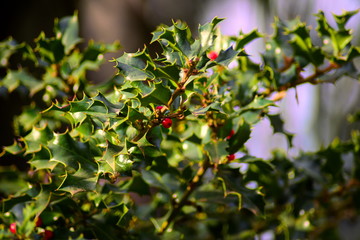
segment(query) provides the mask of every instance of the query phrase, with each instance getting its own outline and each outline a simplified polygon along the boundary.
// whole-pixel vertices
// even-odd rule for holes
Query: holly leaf
[[[51,157],[50,161],[55,161],[63,164],[70,172],[79,171],[76,176],[92,177],[96,176],[98,168],[97,164],[95,163],[93,154],[90,149],[89,143],[85,143],[77,141],[72,138],[68,132],[62,134],[54,134],[54,138],[49,142],[48,147],[51,153]]]
[[[44,169],[48,169],[53,170],[58,163],[59,162],[54,161],[50,161],[51,157],[49,150],[46,148],[41,148],[41,150],[33,153],[33,157],[32,158],[29,162],[36,170]]]
[[[247,44],[255,39],[262,37],[262,35],[256,30],[254,30],[249,33],[245,34],[244,35],[241,31],[238,37],[236,37],[236,43],[235,50],[239,51],[240,50],[244,48],[246,44]]]
[[[224,20],[225,19],[214,17],[211,22],[203,25],[200,25],[198,30],[199,34],[199,39],[201,48],[199,50],[198,55],[202,55],[205,52],[211,47],[213,46],[215,38],[216,38],[215,31],[214,31],[216,27],[220,22]]]
[[[281,118],[279,114],[275,115],[267,115],[270,121],[270,123],[273,128],[274,133],[281,133],[285,135],[288,140],[290,146],[292,146],[292,139],[294,136],[294,134],[291,134],[284,130],[284,122]]]
[[[116,167],[116,159],[124,148],[124,147],[112,144],[111,142],[107,142],[107,144],[106,149],[101,161],[99,161],[100,165],[100,171],[106,173],[108,172],[114,174],[117,168]]]
[[[58,23],[58,31],[60,31],[61,35],[60,34],[62,45],[63,43],[65,54],[69,54],[72,49],[79,43],[83,40],[79,37],[79,26],[77,13],[76,12],[73,16],[65,17],[61,19]]]
[[[116,66],[119,70],[120,74],[124,76],[126,80],[133,81],[142,81],[150,79],[155,79],[155,75],[151,72],[146,69],[148,64],[144,61],[143,56],[144,52],[138,52],[133,54],[125,53],[120,57],[116,59]]]
[[[345,30],[345,26],[351,17],[355,15],[360,11],[358,10],[354,10],[356,11],[345,11],[343,14],[339,15],[333,14],[333,16],[337,25],[338,29],[342,31]]]
[[[245,143],[250,137],[251,130],[250,127],[251,127],[248,123],[244,121],[241,121],[237,124],[239,125],[238,129],[235,133],[229,140],[229,148],[227,149],[229,153],[229,154],[233,154],[237,152]]]
[[[208,111],[213,111],[217,112],[224,113],[224,112],[221,106],[221,103],[217,102],[214,102],[205,107],[195,108],[197,107],[191,107],[190,110],[191,111],[193,115],[197,116],[201,115],[205,115]]]
[[[225,66],[227,66],[236,59],[236,57],[241,53],[238,51],[236,51],[232,48],[234,47],[229,47],[229,48],[225,50],[221,50],[218,56],[214,61],[210,61],[206,64],[206,68],[209,68],[216,65],[217,64]]]
[[[221,159],[228,155],[228,153],[226,150],[228,147],[228,143],[227,141],[219,140],[217,141],[212,141],[208,143],[204,146],[204,148],[209,154],[210,160],[214,163],[219,163]]]
[[[240,112],[243,112],[251,110],[261,110],[266,108],[270,106],[275,106],[274,102],[265,98],[256,96],[253,101],[244,107],[240,109]]]
[[[164,86],[162,83],[158,83],[153,86],[155,87],[154,89],[150,94],[146,95],[140,99],[142,105],[144,106],[148,106],[152,103],[153,104],[163,105],[167,105],[167,104],[170,99],[172,94],[169,88]]]
[[[143,180],[149,185],[149,186],[158,188],[170,194],[172,193],[171,189],[168,187],[164,180],[162,176],[156,172],[149,170],[144,170],[141,172]],[[165,174],[164,176],[166,176]]]
[[[227,196],[230,194],[234,194],[238,196],[239,202],[239,208],[244,208],[249,210],[255,215],[260,215],[264,214],[265,204],[264,200],[262,195],[258,194],[256,190],[247,189],[243,185],[242,177],[239,173],[239,168],[231,168],[226,165],[220,165],[218,171],[217,175],[217,179],[222,182],[223,191],[225,196]]]
[[[79,192],[88,191],[94,191],[96,187],[96,185],[98,178],[97,172],[93,171],[89,171],[89,168],[83,165],[79,165],[79,167],[75,173],[71,174],[67,171],[64,180],[59,187],[58,190],[60,190],[68,192],[73,195]],[[82,169],[82,166],[86,167]]]
[[[309,30],[307,26],[303,23],[299,23],[301,24],[297,24],[295,28],[291,30],[288,30],[288,33],[291,34],[292,38],[291,37],[290,43],[292,46],[294,50],[295,55],[297,55],[304,58],[308,61],[312,63],[316,66],[320,66],[324,61],[325,56],[324,55],[322,51],[319,47],[313,45],[310,36]]]
[[[34,77],[24,70],[19,69],[21,70],[10,70],[2,81],[2,85],[8,88],[9,92],[13,91],[20,86],[24,86],[30,90],[30,94],[32,95],[36,93],[41,90],[44,86],[44,83],[40,81]]]
[[[22,195],[14,197],[14,196],[7,199],[3,199],[1,202],[1,212],[4,213],[10,211],[10,209],[14,207],[14,206],[18,204],[27,202],[32,200],[32,199],[29,195],[25,194],[23,195]]]
[[[53,134],[52,132],[47,125],[45,127],[41,128],[39,128],[33,127],[32,130],[24,139],[26,146],[26,150],[25,154],[33,153],[36,152],[40,151],[42,146],[47,146],[48,142],[53,138]]]
[[[16,42],[12,37],[10,37],[5,40],[0,42],[0,67],[6,67],[8,64],[10,56],[14,54],[21,46],[21,45]]]

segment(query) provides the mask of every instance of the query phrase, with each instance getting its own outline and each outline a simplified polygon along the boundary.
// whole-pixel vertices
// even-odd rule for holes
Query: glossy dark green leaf
[[[70,167],[71,169],[76,171],[80,169],[82,173],[86,173],[89,175],[95,175],[97,168],[97,164],[94,162],[92,154],[89,147],[88,143],[85,143],[77,141],[70,136],[68,132],[63,134],[55,134],[53,139],[49,142],[48,147],[51,152],[51,161],[56,161],[62,163],[66,168]]]
[[[102,160],[106,162],[107,166],[108,167],[102,167],[103,171],[105,172],[109,172],[114,174],[118,168],[116,166],[116,161],[123,149],[126,150],[126,147],[115,145],[109,142],[107,142],[107,146],[104,154],[102,158]]]
[[[175,24],[174,27],[174,39],[179,47],[179,48],[184,55],[189,57],[192,55],[191,50],[191,44],[193,40],[191,34],[191,32],[187,25],[183,24]]]
[[[333,15],[338,26],[338,30],[336,30],[330,26],[323,12],[321,11],[316,15],[317,17],[318,25],[317,30],[320,36],[324,37],[324,45],[331,45],[333,49],[333,53],[336,57],[341,59],[343,54],[342,52],[350,43],[353,37],[350,32],[350,30],[345,29],[345,26],[350,17],[354,15],[357,11],[347,12],[341,15]]]
[[[357,47],[351,46],[349,51],[347,55],[347,59],[345,60],[350,61],[359,56],[360,56],[360,47]]]
[[[191,44],[193,41],[189,27],[183,22],[179,21],[174,23],[174,25],[169,27],[165,26],[161,26],[159,30],[158,30],[153,33],[153,37],[151,42],[158,41],[164,46],[164,50],[168,51],[169,53],[174,52],[179,53],[180,60],[182,64],[184,64],[185,57],[191,57]],[[171,57],[167,59],[171,62]]]
[[[318,11],[320,12],[314,15],[317,17],[317,31],[320,36],[331,36],[331,35],[334,30],[328,23],[326,17],[325,19],[325,15],[323,11]]]
[[[41,33],[37,39],[35,40],[37,45],[36,49],[40,56],[40,58],[48,63],[57,63],[61,61],[64,57],[65,55],[64,50],[64,46],[62,43],[61,39],[47,38],[44,33]]]
[[[68,192],[72,194],[73,195],[79,192],[86,191],[93,191],[95,190],[98,179],[97,172],[93,171],[93,172],[89,171],[89,168],[87,167],[84,169],[80,167],[83,165],[80,165],[76,172],[72,174],[67,173],[62,183],[59,187],[59,190]]]
[[[176,87],[176,83],[179,81],[181,69],[177,65],[173,63],[168,63],[170,64],[162,65],[156,65],[154,69],[153,70],[149,69],[156,77],[156,78],[163,79],[169,79]]]
[[[76,131],[80,133],[85,139],[92,135],[94,132],[95,128],[94,124],[90,118],[91,117],[87,117],[84,119],[80,119],[80,125],[76,127]]]
[[[52,194],[45,186],[41,191],[34,199],[35,199],[34,204],[34,212],[36,213],[36,217],[35,218],[40,216],[41,213],[46,209],[50,202]]]
[[[244,189],[241,193],[242,207],[247,209],[251,211],[252,213],[256,215],[260,215],[264,214],[265,208],[265,202],[263,196],[260,195],[250,190]]]

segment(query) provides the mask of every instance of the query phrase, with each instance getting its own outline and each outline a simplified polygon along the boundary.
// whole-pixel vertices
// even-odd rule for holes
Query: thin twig
[[[200,182],[206,171],[211,165],[208,156],[203,162],[202,166],[199,168],[196,174],[188,185],[184,193],[179,202],[174,205],[168,218],[162,225],[161,228],[158,233],[162,234],[167,230],[170,225],[175,219],[181,210],[182,208],[188,201],[189,196],[191,195],[196,188],[199,182]]]
[[[278,87],[279,88],[270,88],[265,91],[262,95],[268,96],[272,93],[276,91],[278,92],[285,91],[289,89],[305,83],[317,84],[321,82],[318,79],[318,78],[334,69],[336,69],[340,67],[341,66],[335,63],[330,63],[326,68],[322,69],[317,69],[314,71],[316,72],[311,75],[305,78],[304,78],[300,73],[298,78],[296,81],[287,83]]]

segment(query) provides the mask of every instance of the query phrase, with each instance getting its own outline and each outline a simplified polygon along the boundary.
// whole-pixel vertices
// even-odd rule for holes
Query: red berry
[[[157,105],[156,110],[160,110],[164,107],[162,106],[158,106]]]
[[[228,161],[233,161],[235,158],[235,154],[231,154],[227,156]]]
[[[226,138],[228,141],[235,133],[235,131],[233,130],[231,130],[229,134]]]
[[[36,224],[35,222],[36,226],[37,227],[41,227],[43,224],[42,220],[39,216],[36,220]]]
[[[170,118],[165,118],[162,122],[163,127],[168,128],[170,128],[172,125],[172,119]]]
[[[44,235],[44,240],[48,240],[52,239],[54,235],[53,231],[49,230],[45,230]]]
[[[16,223],[14,222],[15,223],[11,223],[9,228],[11,233],[16,234]]]
[[[207,55],[210,60],[214,60],[218,57],[218,53],[214,51],[210,51]]]

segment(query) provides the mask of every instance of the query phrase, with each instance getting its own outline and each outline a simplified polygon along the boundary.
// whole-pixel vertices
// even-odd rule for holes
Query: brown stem
[[[161,228],[158,233],[163,234],[175,219],[181,210],[182,208],[188,201],[189,196],[191,195],[196,188],[198,183],[200,182],[206,171],[211,165],[208,156],[204,161],[202,165],[198,170],[196,174],[188,185],[183,195],[178,203],[174,204],[174,205],[169,216],[166,221],[162,224]]]
[[[314,73],[306,78],[303,78],[301,74],[299,74],[299,76],[297,80],[296,81],[285,84],[275,89],[276,88],[272,88],[266,89],[268,90],[264,92],[264,95],[268,96],[269,95],[273,92],[277,91],[279,92],[289,90],[287,89],[292,88],[302,84],[307,83],[316,84],[320,82],[317,78],[327,73],[332,70],[340,67],[338,64],[334,63],[330,63],[326,68],[322,69],[316,69]]]

